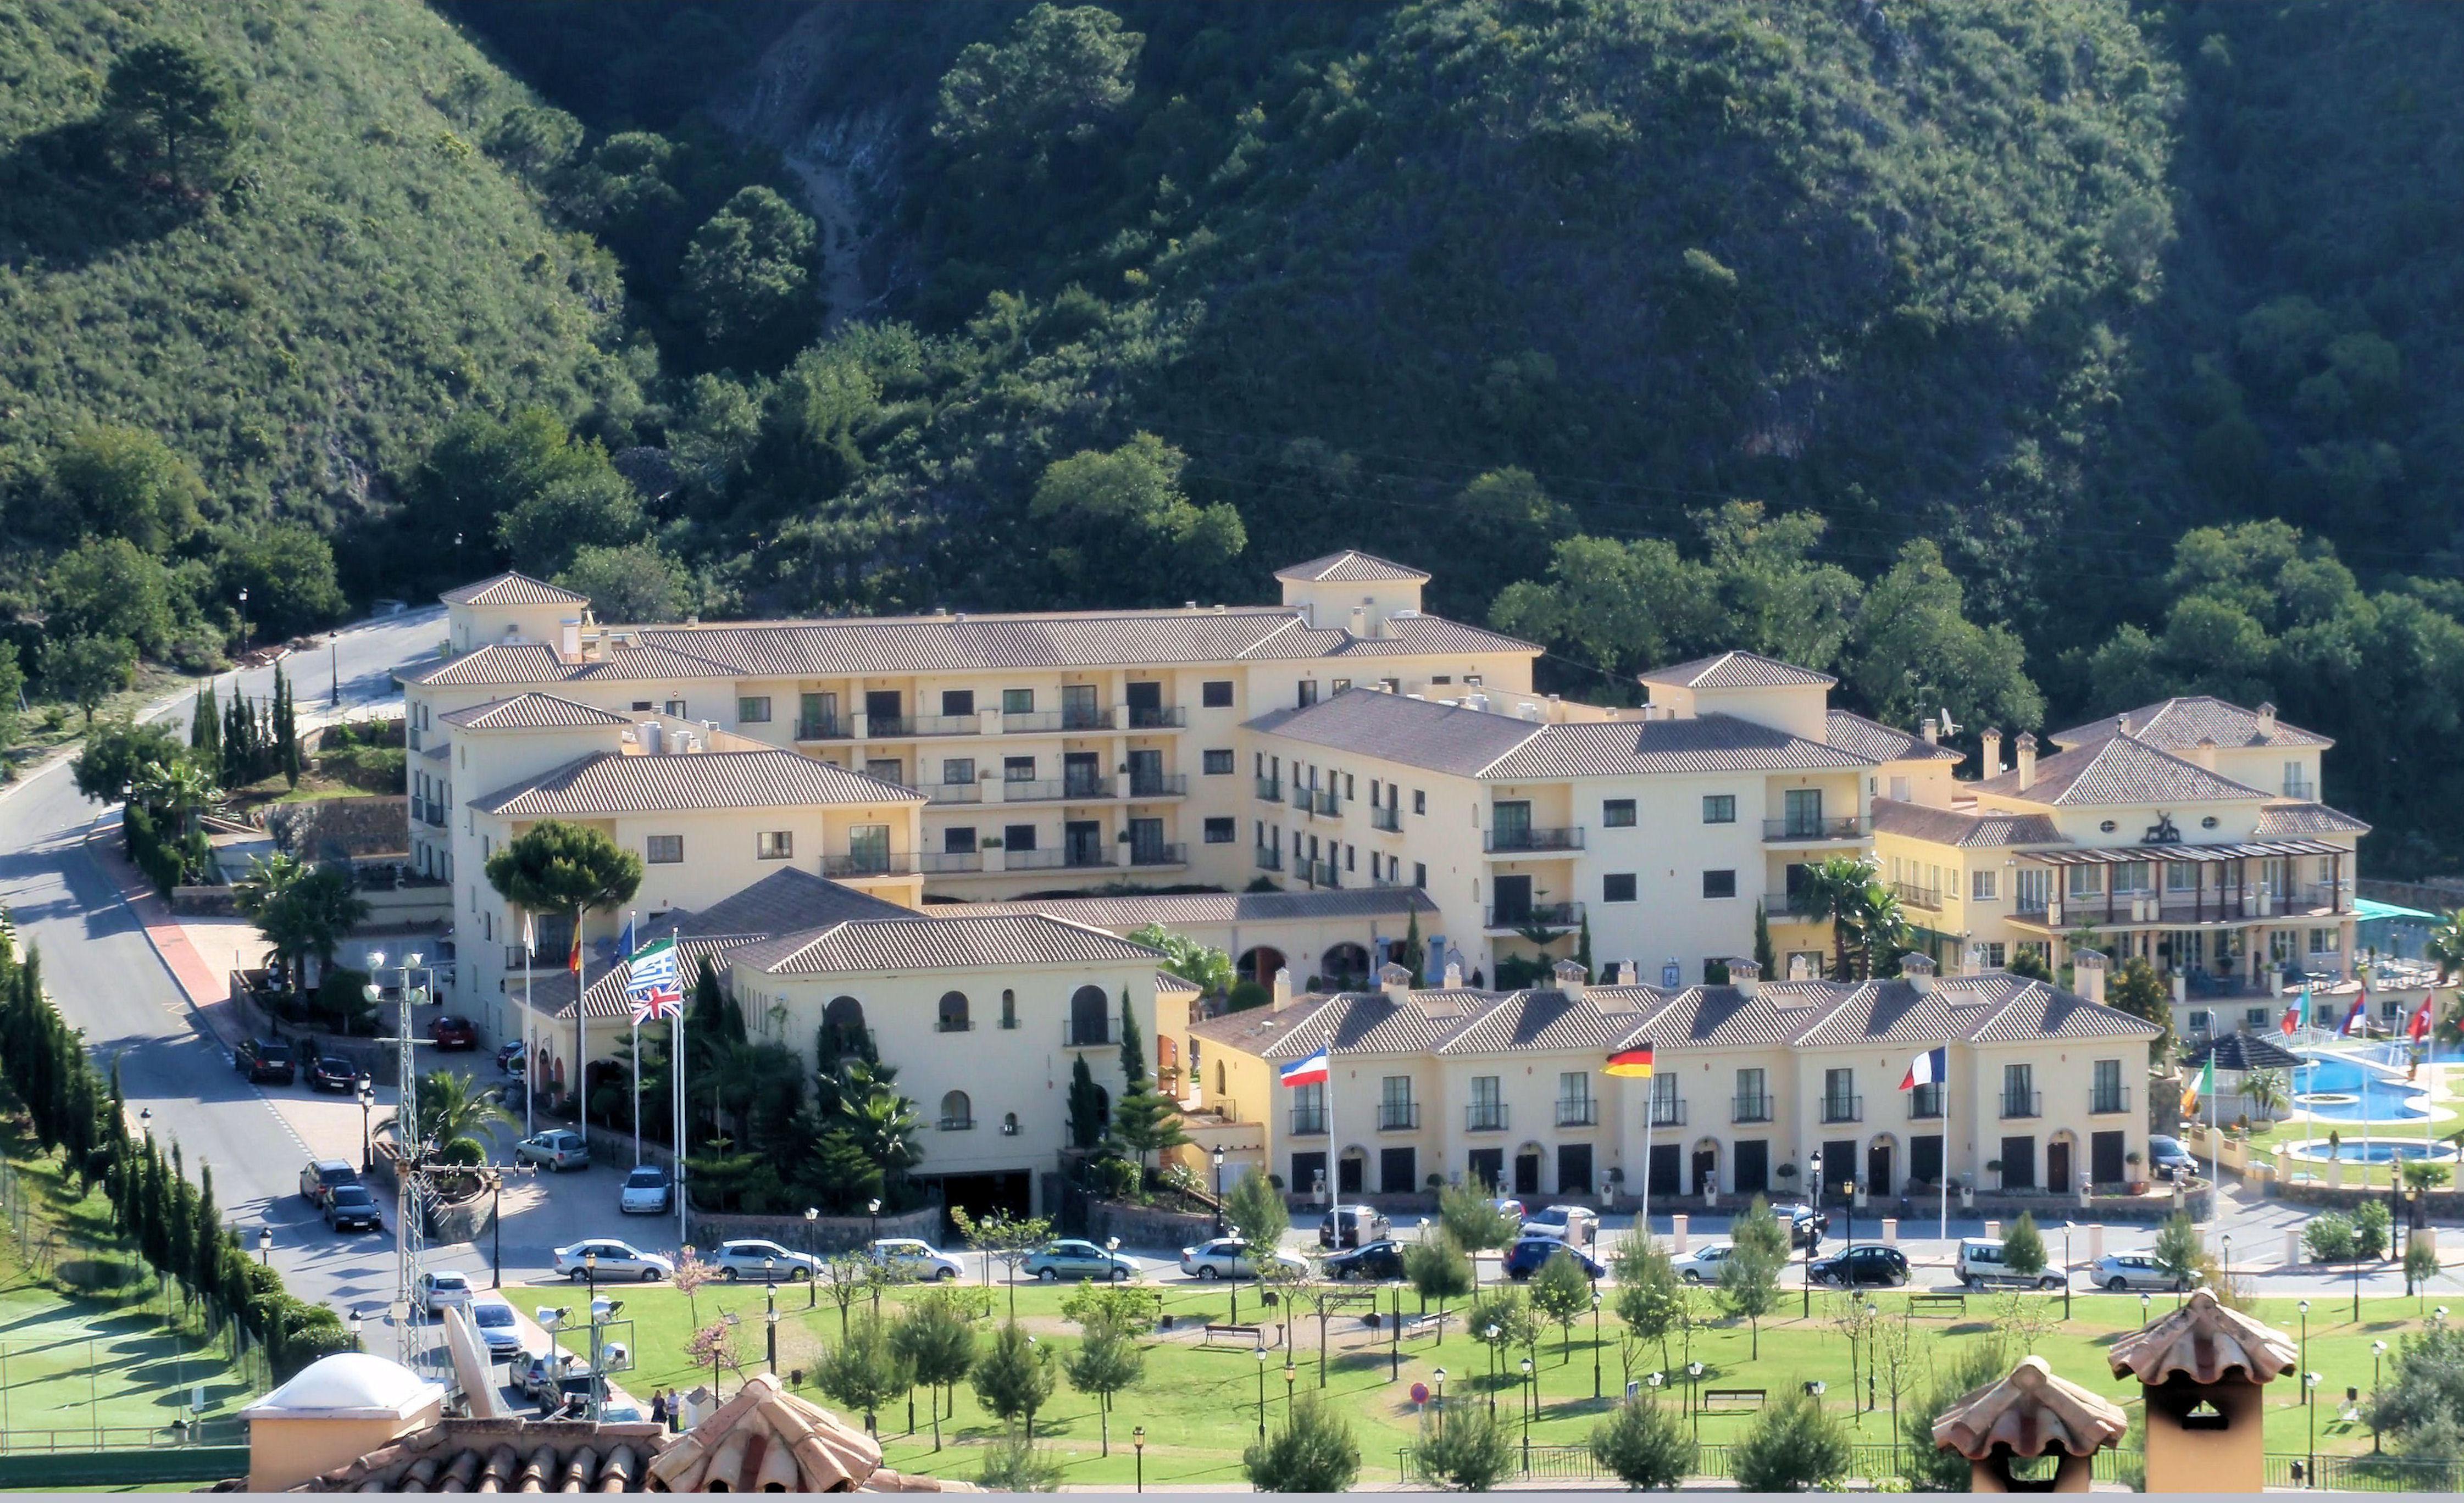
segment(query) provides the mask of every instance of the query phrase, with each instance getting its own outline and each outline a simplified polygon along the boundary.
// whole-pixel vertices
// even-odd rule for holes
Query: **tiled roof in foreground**
[[[444,592],[439,598],[444,603],[475,606],[563,605],[587,605],[587,598],[528,576],[511,571]]]
[[[628,727],[632,723],[626,716],[550,694],[530,692],[446,713],[438,718],[458,729],[479,730]]]
[[[1873,827],[1877,835],[1893,835],[1944,845],[1973,848],[2068,843],[2048,815],[1951,810],[1879,797],[1869,803]]]
[[[517,817],[630,814],[693,810],[922,802],[922,795],[887,781],[782,750],[650,754],[599,753],[567,763],[537,777],[473,800],[473,807],[488,814]]]
[[[851,921],[766,941],[732,953],[733,962],[773,974],[786,975],[1023,965],[1080,964],[1129,960],[1152,963],[1162,958],[1161,952],[1097,929],[1038,915],[944,918],[928,915],[906,919]]]
[[[2223,749],[2261,747],[2323,748],[2334,745],[2329,737],[2278,721],[2269,730],[2258,712],[2215,697],[2200,695],[2167,699],[2053,733],[2050,739],[2064,748],[2078,747],[2125,733],[2165,750],[2181,751],[2196,747],[2204,737]]]

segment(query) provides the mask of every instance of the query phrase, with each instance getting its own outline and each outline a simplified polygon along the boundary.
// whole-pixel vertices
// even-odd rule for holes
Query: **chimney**
[[[567,662],[579,661],[581,654],[581,621],[577,619],[566,619],[561,622],[560,654]]]
[[[1998,775],[2001,771],[2001,732],[1997,730],[1989,729],[1980,732],[1980,776],[1987,778]]]
[[[1288,967],[1281,967],[1275,971],[1272,982],[1271,1011],[1280,1012],[1288,1008],[1292,1001],[1291,979]]]
[[[1450,959],[1445,968],[1442,979],[1443,990],[1460,990],[1463,986],[1463,971],[1459,962]]]
[[[1749,999],[1757,995],[1761,977],[1761,969],[1758,963],[1750,958],[1731,957],[1726,962],[1730,986],[1742,996]]]
[[[2203,735],[2196,744],[2191,760],[2208,772],[2214,773],[2217,744],[2212,737]]]
[[[1629,958],[1618,963],[1617,973],[1623,985],[1631,986],[1639,985],[1642,980],[1638,962]]]
[[[2088,1002],[2103,1005],[2106,993],[2107,957],[2101,952],[2092,949],[2079,949],[2072,954],[2075,992]]]
[[[1389,962],[1379,969],[1377,978],[1381,989],[1388,998],[1398,1003],[1407,1001],[1412,988],[1412,974],[1409,969],[1397,963]]]
[[[664,727],[660,722],[643,722],[638,726],[637,740],[643,754],[657,755],[663,752]]]
[[[1939,744],[1940,730],[1938,721],[1932,717],[1927,717],[1921,722],[1921,736],[1928,746]]]
[[[1349,609],[1349,629],[1352,636],[1357,639],[1364,639],[1369,636],[1370,627],[1367,605],[1354,605]]]
[[[1588,970],[1579,961],[1569,958],[1557,961],[1552,968],[1552,976],[1557,990],[1573,999],[1581,999],[1588,978]]]
[[[2263,702],[2256,709],[2257,730],[2260,739],[2264,741],[2273,740],[2277,730],[2276,707],[2271,703]]]
[[[1901,975],[1912,989],[1921,993],[1932,991],[1936,980],[1937,967],[1931,958],[1919,952],[1907,952],[1899,957]]]
[[[2036,754],[2036,742],[2032,732],[2022,732],[2015,743],[2016,754],[2016,785],[2019,792],[2025,793],[2031,789],[2035,781]]]

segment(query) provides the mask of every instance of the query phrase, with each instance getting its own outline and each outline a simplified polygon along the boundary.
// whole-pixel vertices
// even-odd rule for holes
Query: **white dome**
[[[322,1358],[242,1412],[244,1418],[407,1418],[443,1396],[443,1389],[398,1362],[363,1352],[345,1352]]]

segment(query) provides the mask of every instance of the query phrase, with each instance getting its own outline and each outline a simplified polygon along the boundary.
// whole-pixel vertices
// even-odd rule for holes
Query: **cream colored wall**
[[[452,652],[459,654],[489,645],[514,641],[555,645],[560,640],[561,625],[566,621],[581,621],[584,607],[570,604],[524,606],[474,606],[456,604],[448,606],[449,640]]]
[[[249,1421],[250,1451],[249,1492],[283,1492],[327,1470],[346,1465],[399,1436],[433,1427],[441,1416],[442,1393],[436,1400],[407,1419],[278,1418],[261,1416]]]

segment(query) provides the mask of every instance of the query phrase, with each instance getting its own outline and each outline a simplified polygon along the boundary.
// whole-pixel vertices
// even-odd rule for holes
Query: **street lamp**
[[[779,1317],[774,1298],[765,1311],[766,1361],[767,1369],[775,1374],[777,1366],[777,1335]]]
[[[247,651],[249,637],[247,618],[247,607],[250,592],[244,587],[238,590],[237,598],[239,609],[240,630],[240,646],[243,654]]]
[[[1242,1230],[1236,1223],[1227,1227],[1228,1237],[1235,1244],[1234,1252],[1235,1276],[1228,1279],[1230,1309],[1228,1323],[1238,1326],[1238,1300],[1239,1285],[1237,1275],[1237,1264],[1240,1253],[1245,1250],[1242,1240]]]
[[[765,1255],[763,1261],[765,1306],[765,1316],[768,1341],[766,1354],[768,1370],[776,1372],[776,1335],[777,1325],[775,1256]]]
[[[870,1243],[878,1243],[878,1215],[882,1205],[878,1198],[868,1200],[867,1207],[869,1223],[869,1238]]]
[[[1603,1397],[1600,1350],[1601,1335],[1600,1327],[1602,1296],[1595,1281],[1591,1299],[1595,1329],[1594,1352],[1595,1361],[1595,1400]]]
[[[1700,1382],[1704,1372],[1704,1363],[1699,1361],[1689,1361],[1686,1370],[1689,1381],[1687,1405],[1695,1436],[1699,1444],[1699,1414]]]
[[[1819,1213],[1821,1175],[1823,1157],[1819,1149],[1809,1154],[1809,1206],[1811,1213],[1809,1224],[1815,1237],[1806,1248],[1806,1269],[1801,1285],[1801,1318],[1810,1318],[1811,1274],[1810,1270],[1819,1234]]]
[[[1132,1439],[1136,1462],[1136,1492],[1143,1493],[1143,1454],[1146,1433],[1142,1425],[1133,1427]]]
[[[1536,1392],[1533,1387],[1533,1361],[1527,1356],[1520,1361],[1525,1398],[1522,1422],[1525,1472],[1529,1473],[1529,1428],[1532,1408],[1536,1400]]]
[[[257,1245],[260,1255],[261,1265],[270,1268],[270,1252],[274,1242],[274,1234],[270,1226],[263,1226],[260,1230],[257,1239]]]
[[[1214,1171],[1214,1208],[1215,1234],[1220,1237],[1224,1233],[1224,1223],[1222,1213],[1222,1172],[1224,1162],[1224,1154],[1221,1146],[1218,1145],[1211,1150],[1211,1159]]]
[[[1492,1323],[1484,1328],[1483,1336],[1484,1343],[1489,1348],[1491,1366],[1491,1380],[1487,1393],[1487,1406],[1489,1417],[1493,1421],[1495,1412],[1494,1392],[1500,1356],[1499,1340],[1500,1328]]]
[[[362,1328],[362,1314],[354,1307],[348,1318],[348,1327],[355,1348],[363,1349],[361,1338]]]
[[[1257,1368],[1258,1399],[1258,1437],[1261,1444],[1265,1442],[1266,1434],[1265,1422],[1265,1381],[1268,1353],[1261,1344],[1255,1350]]]
[[[2143,1327],[2149,1323],[2152,1318],[2150,1314],[2151,1296],[2144,1291],[2140,1296],[2143,1317]]]
[[[807,1230],[807,1256],[815,1258],[818,1264],[816,1246],[818,1209],[809,1207],[803,1212]],[[817,1309],[818,1267],[807,1274],[808,1299],[808,1310]]]
[[[596,1249],[585,1251],[583,1261],[589,1295],[591,1298],[596,1299],[596,1271],[598,1256]]]
[[[2220,1281],[2229,1286],[2231,1277],[2231,1250],[2233,1236],[2230,1231],[2220,1234],[2221,1257]],[[2180,1292],[2177,1288],[2177,1309],[2181,1302]]]
[[[2315,1394],[2322,1376],[2315,1371],[2304,1371],[2303,1380],[2308,1433],[2307,1485],[2316,1486],[2316,1412]]]
[[[1867,1392],[1867,1411],[1871,1411],[1877,1406],[1874,1343],[1878,1334],[1878,1306],[1869,1299],[1864,1308],[1866,1351],[1864,1363]]]
[[[357,1098],[363,1107],[363,1174],[373,1173],[372,1138],[372,1113],[375,1098],[372,1082],[364,1076],[357,1081]]]
[[[142,1108],[139,1117],[142,1132],[146,1141],[150,1144],[151,1122],[154,1114],[149,1106]]]
[[[1283,1369],[1283,1376],[1287,1385],[1287,1424],[1288,1428],[1292,1423],[1294,1399],[1294,1385],[1297,1375],[1296,1366],[1288,1352]]]
[[[2073,1283],[2074,1279],[2071,1256],[2071,1241],[2072,1222],[2066,1219],[2063,1225],[2063,1265],[2064,1320],[2068,1321],[2072,1313]]]
[[[2373,1437],[2373,1454],[2379,1453],[2381,1449],[2381,1439],[2375,1418],[2375,1400],[2380,1387],[2381,1366],[2384,1355],[2387,1349],[2387,1343],[2383,1340],[2373,1340],[2371,1348],[2373,1359],[2373,1379],[2372,1387],[2373,1408],[2372,1420]]]

